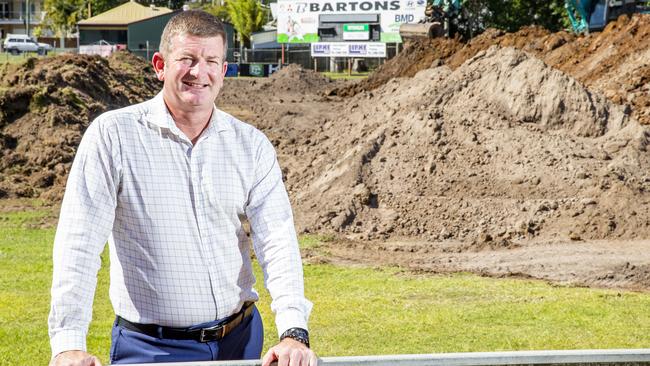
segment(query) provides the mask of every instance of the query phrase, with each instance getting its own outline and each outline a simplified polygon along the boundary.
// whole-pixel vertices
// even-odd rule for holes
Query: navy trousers
[[[110,364],[123,364],[200,361],[260,359],[263,343],[263,324],[258,310],[254,308],[252,314],[226,336],[218,341],[202,343],[194,340],[184,340],[162,339],[150,336],[114,325],[112,331],[112,342],[110,352]],[[221,322],[218,320],[197,325],[192,328],[200,328],[213,326]]]

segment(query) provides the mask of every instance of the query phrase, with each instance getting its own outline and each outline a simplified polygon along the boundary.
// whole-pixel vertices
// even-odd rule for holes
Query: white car
[[[42,56],[46,54],[53,49],[50,45],[43,43],[39,43],[35,41],[30,37],[26,35],[20,34],[7,34],[3,44],[3,48],[5,52],[9,52],[16,55],[22,52],[35,52]]]

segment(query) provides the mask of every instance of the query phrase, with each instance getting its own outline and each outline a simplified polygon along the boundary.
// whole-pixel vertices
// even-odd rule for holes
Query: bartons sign
[[[321,4],[317,3],[309,3],[309,12],[350,12],[365,11],[363,12],[373,11],[400,10],[400,0],[395,0],[393,1],[381,1],[345,2],[325,3]]]
[[[379,14],[381,31],[380,36],[381,42],[401,42],[399,35],[399,24],[417,22],[424,18],[424,13],[426,6],[426,0],[402,0],[346,1],[317,0],[309,1],[278,0],[277,6],[278,12],[277,23],[278,43],[311,43],[321,41],[318,35],[319,15],[324,14]]]

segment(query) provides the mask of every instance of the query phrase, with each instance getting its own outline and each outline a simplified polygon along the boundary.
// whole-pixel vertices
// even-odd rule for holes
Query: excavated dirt
[[[567,32],[550,33],[544,29],[536,27],[526,27],[515,33],[508,33],[493,29],[487,31],[464,44],[457,40],[436,39],[408,44],[399,55],[382,65],[381,71],[356,84],[338,88],[330,93],[346,96],[373,89],[396,77],[411,77],[418,71],[428,68],[432,63],[439,64],[443,63],[454,69],[458,67],[478,53],[494,45],[517,48],[533,54],[549,65],[570,75],[594,91],[600,92],[616,103],[630,108],[634,117],[643,124],[650,124],[650,15],[636,15],[632,17],[622,16],[616,21],[610,23],[603,31],[579,37]]]
[[[463,45],[459,40],[439,39],[412,45],[361,83],[332,82],[318,74],[293,65],[266,79],[228,79],[216,103],[223,109],[263,130],[275,145],[294,210],[298,232],[332,234],[336,239],[305,253],[307,260],[391,264],[429,272],[471,271],[482,275],[539,278],[559,283],[650,290],[650,171],[648,95],[650,16],[636,16],[617,20],[600,33],[579,37],[563,32],[553,34],[533,26],[511,34],[491,30]],[[0,192],[6,196],[41,197],[58,200],[77,143],[88,122],[101,111],[150,98],[160,87],[147,63],[122,55],[120,60],[76,56],[32,62],[22,69],[3,72],[0,83],[2,161],[0,167]],[[130,63],[129,71],[115,64]]]
[[[0,197],[39,197],[52,201],[61,200],[67,175],[82,135],[91,120],[105,111],[141,101],[156,93],[160,86],[151,67],[128,53],[120,52],[107,59],[98,56],[66,55],[43,59],[31,59],[19,66],[5,66],[0,72],[0,149],[2,156],[0,163]]]

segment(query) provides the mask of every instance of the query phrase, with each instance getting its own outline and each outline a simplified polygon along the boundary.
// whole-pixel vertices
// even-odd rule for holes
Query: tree
[[[48,16],[46,18],[49,25],[59,36],[66,37],[76,29],[76,23],[84,18],[83,14],[86,10],[85,4],[84,0],[45,0],[44,6]]]
[[[90,8],[92,13],[90,16],[95,16],[122,4],[125,1],[115,0],[85,0],[86,2],[90,1]],[[84,18],[88,18],[89,16],[87,13],[84,13]]]
[[[539,25],[551,31],[557,31],[568,26],[567,16],[564,6],[564,0],[511,0],[507,1],[499,0],[464,0],[460,18],[456,21],[458,32],[466,38],[470,38],[488,28],[495,28],[513,32],[525,26],[534,25]]]
[[[214,5],[209,5],[204,7],[203,10],[215,16],[221,20],[227,22],[231,22],[230,16],[229,14],[226,6],[218,4],[212,4]]]
[[[250,38],[253,32],[260,30],[266,21],[266,10],[262,7],[261,3],[256,0],[229,0],[226,4],[226,8],[230,21],[239,34],[245,46],[250,46]]]
[[[564,6],[564,0],[558,0],[545,1],[537,0],[515,0],[506,2],[490,0],[493,15],[490,20],[493,25],[492,26],[509,31],[516,31],[524,26],[533,25],[538,25],[555,32],[564,26],[563,19],[565,15]]]

